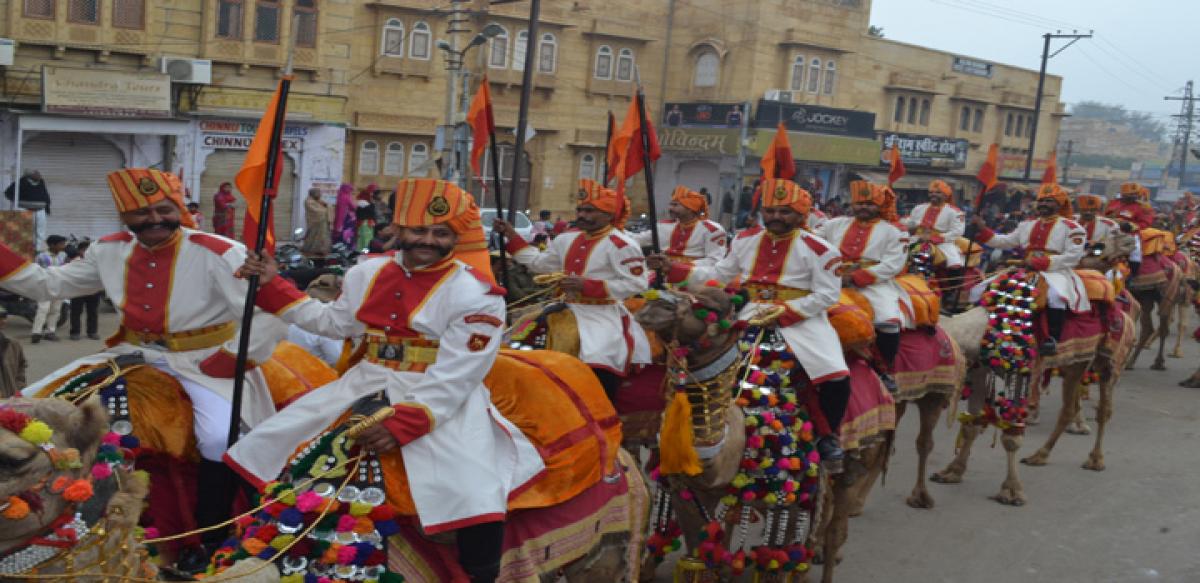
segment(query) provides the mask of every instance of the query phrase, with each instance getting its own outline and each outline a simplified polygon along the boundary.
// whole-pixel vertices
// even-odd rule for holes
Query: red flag
[[[265,251],[273,252],[275,239],[272,217],[260,217],[261,205],[264,196],[275,197],[282,174],[282,166],[278,164],[272,185],[266,185],[266,172],[269,156],[281,161],[281,142],[272,143],[273,131],[276,123],[283,123],[286,110],[286,94],[292,78],[288,75],[280,81],[267,109],[260,121],[241,168],[236,175],[235,182],[246,203],[247,208],[243,228],[243,242],[252,247],[257,239],[259,225],[265,222],[267,231]]]
[[[993,143],[990,147],[985,161],[978,172],[976,178],[981,182],[982,187],[975,201],[975,208],[978,209],[982,201],[983,195],[994,187],[998,182],[999,155],[998,144]]]
[[[614,137],[611,149],[617,156],[614,175],[618,182],[617,187],[618,192],[624,192],[624,185],[628,178],[633,176],[642,171],[645,165],[645,159],[643,141],[643,130],[649,141],[649,157],[652,162],[661,157],[661,149],[652,123],[647,119],[647,128],[642,128],[638,107],[638,100],[641,96],[635,96],[620,129]]]
[[[906,168],[904,164],[897,144],[894,143],[890,153],[890,169],[888,177],[889,186],[893,185],[902,177],[906,175]]]
[[[1041,183],[1044,185],[1057,183],[1057,152],[1052,152],[1049,159],[1048,164],[1044,172]]]
[[[794,159],[788,138],[785,124],[781,121],[778,125],[776,133],[770,145],[761,160],[762,179],[775,178],[790,179],[794,177],[796,173]]]
[[[490,137],[495,131],[494,115],[491,102],[489,83],[486,74],[482,79],[480,86],[472,102],[466,119],[472,130],[472,144],[470,156],[470,164],[476,176],[482,176],[480,165],[481,155],[487,147]]]

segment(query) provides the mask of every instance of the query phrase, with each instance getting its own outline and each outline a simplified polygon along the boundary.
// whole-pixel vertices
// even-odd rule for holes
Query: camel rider
[[[82,259],[54,268],[41,268],[0,244],[0,287],[39,301],[77,297],[104,291],[118,311],[120,326],[104,352],[71,363],[24,390],[31,397],[50,383],[73,374],[80,366],[103,363],[121,354],[142,353],[147,363],[178,379],[194,411],[193,429],[201,460],[198,467],[195,523],[202,528],[223,522],[229,516],[236,477],[221,461],[228,439],[238,326],[247,294],[246,283],[233,275],[246,256],[243,245],[223,237],[196,231],[183,204],[183,186],[175,175],[152,169],[129,168],[108,174],[108,184],[126,230],[105,236],[92,245]],[[276,412],[262,373],[252,369],[248,375],[241,422],[252,427]],[[266,313],[255,318],[249,362],[267,361],[277,342],[287,334],[286,326]],[[204,568],[211,553],[193,546],[180,553],[179,569],[193,572]],[[225,535],[219,530],[205,536],[202,545],[215,547]]]
[[[837,333],[829,321],[826,310],[837,302],[840,296],[841,280],[837,272],[841,262],[838,250],[826,241],[802,229],[812,205],[810,194],[795,183],[784,179],[765,179],[762,185],[762,216],[764,226],[743,230],[734,240],[729,255],[713,266],[689,265],[673,262],[661,255],[652,256],[650,267],[666,270],[671,283],[687,281],[690,285],[699,286],[712,279],[727,283],[739,277],[752,296],[739,317],[748,319],[761,308],[782,305],[787,309],[777,321],[781,334],[797,361],[817,388],[821,412],[827,421],[832,433],[818,437],[817,448],[823,460],[839,460],[844,456],[837,435],[850,395],[849,376]]]
[[[1055,355],[1068,312],[1087,312],[1090,307],[1083,282],[1073,270],[1084,255],[1087,235],[1083,228],[1073,220],[1069,197],[1062,188],[1054,184],[1045,184],[1039,189],[1035,207],[1038,218],[1022,221],[1014,232],[1000,235],[991,230],[979,216],[972,216],[972,223],[979,229],[978,242],[999,249],[1024,249],[1026,267],[1040,272],[1048,286],[1046,318],[1049,337],[1041,344],[1040,350],[1043,355]],[[974,289],[972,295],[976,299],[988,281]]]
[[[1117,220],[1119,224],[1129,225],[1129,232],[1138,233],[1143,229],[1152,227],[1154,219],[1154,213],[1147,203],[1149,196],[1149,190],[1134,181],[1121,184],[1119,197],[1109,203],[1104,212],[1105,216]],[[1138,273],[1142,262],[1141,243],[1140,236],[1135,236],[1136,249],[1129,258],[1130,276],[1134,278]]]
[[[1120,231],[1120,225],[1111,218],[1096,215],[1103,209],[1104,199],[1096,195],[1088,194],[1079,194],[1075,200],[1075,206],[1079,212],[1077,221],[1084,229],[1087,235],[1088,245],[1092,246],[1109,243],[1110,238]]]
[[[694,263],[714,264],[722,259],[727,251],[726,243],[727,235],[724,229],[717,223],[708,219],[708,203],[706,197],[681,185],[677,187],[673,193],[668,209],[671,219],[663,220],[656,225],[660,242],[668,245],[664,252],[675,261]],[[631,235],[641,247],[649,247],[652,242],[652,233],[648,230]]]
[[[479,212],[470,194],[449,182],[431,179],[404,179],[397,185],[395,219],[400,251],[369,259],[346,272],[340,297],[328,304],[310,298],[277,275],[277,266],[273,259],[247,261],[243,273],[261,276],[260,307],[276,313],[284,321],[325,337],[362,338],[361,359],[337,380],[303,396],[251,432],[226,454],[228,462],[259,486],[279,476],[290,453],[335,423],[352,403],[382,392],[378,406],[394,408],[394,415],[359,435],[359,443],[380,454],[396,450],[401,454],[418,521],[426,534],[456,531],[459,562],[474,583],[495,581],[499,568],[508,496],[545,469],[540,456],[522,432],[495,411],[483,382],[498,354],[505,318],[504,291],[493,283]]]
[[[898,389],[892,373],[899,347],[901,328],[913,328],[911,302],[906,294],[893,279],[904,270],[907,259],[907,234],[892,224],[895,219],[895,198],[883,188],[865,181],[853,181],[850,185],[851,202],[854,215],[830,219],[819,234],[839,250],[842,257],[842,286],[857,288],[870,303],[874,312],[877,348],[886,370],[880,376],[888,390],[893,393]]]
[[[961,276],[964,260],[956,243],[957,239],[963,236],[965,229],[965,213],[949,203],[954,191],[944,180],[933,180],[929,186],[929,202],[917,205],[903,223],[919,240],[931,242],[944,256],[947,275],[951,277]]]
[[[637,242],[622,229],[629,212],[629,202],[626,197],[591,180],[581,180],[576,203],[576,229],[568,231],[552,240],[546,250],[541,252],[530,246],[509,223],[496,220],[492,229],[508,238],[508,249],[514,259],[536,273],[562,273],[566,276],[557,284],[565,302],[576,318],[580,340],[580,359],[593,369],[611,400],[623,381],[637,366],[651,363],[651,351],[646,334],[621,302],[649,288],[644,256]]]

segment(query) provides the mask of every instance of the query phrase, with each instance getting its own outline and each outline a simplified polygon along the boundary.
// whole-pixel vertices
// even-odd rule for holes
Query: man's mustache
[[[162,228],[171,231],[177,230],[181,226],[179,221],[161,221],[153,223],[144,223],[137,225],[132,225],[128,226],[129,230],[135,233],[140,233],[153,228]]]
[[[418,243],[401,243],[400,248],[404,251],[412,251],[420,249],[427,250],[437,253],[440,256],[448,255],[452,251],[452,247],[445,247],[434,245],[430,245]]]

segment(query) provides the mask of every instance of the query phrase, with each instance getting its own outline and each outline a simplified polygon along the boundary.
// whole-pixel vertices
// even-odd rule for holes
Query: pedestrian
[[[385,192],[381,190],[377,190],[372,193],[371,201],[374,211],[374,221],[377,228],[387,227],[392,221],[392,209],[387,199],[384,198]]]
[[[204,230],[204,215],[200,212],[198,203],[194,202],[189,202],[187,205],[187,211],[191,214],[197,230]]]
[[[375,213],[373,203],[366,201],[358,200],[355,212],[356,226],[356,230],[354,240],[354,249],[359,250],[368,250],[372,241],[375,237]]]
[[[17,183],[10,184],[5,191],[5,197],[12,203],[16,197],[15,204],[11,205],[14,209],[18,208],[34,212],[34,241],[42,241],[45,236],[47,217],[50,213],[50,199],[47,188],[42,176],[38,170],[33,170],[25,173],[19,180],[19,192],[17,192]]]
[[[305,204],[305,220],[306,226],[303,244],[301,248],[302,253],[309,255],[322,256],[329,254],[331,245],[328,206],[322,199],[320,188],[310,188]]]
[[[0,398],[8,398],[16,395],[18,391],[26,385],[26,373],[28,364],[20,343],[9,339],[3,332],[7,319],[7,312],[0,306]]]
[[[49,341],[58,341],[55,331],[58,322],[63,300],[59,299],[53,299],[46,301],[39,301],[37,310],[32,327],[32,343],[37,344],[44,338]],[[51,235],[45,240],[47,249],[36,256],[36,263],[42,267],[62,266],[65,262],[66,258],[64,251],[66,247],[67,239],[60,235]]]
[[[81,340],[81,319],[86,310],[86,334],[89,339],[98,340],[98,310],[103,292],[98,292],[93,294],[71,298],[69,307],[70,315],[70,327],[69,338],[74,341]],[[84,240],[76,246],[76,254],[66,262],[70,263],[81,260],[92,242]]]
[[[356,223],[355,214],[355,199],[353,195],[353,186],[344,182],[339,188],[335,206],[335,212],[332,235],[332,241],[352,245],[354,241],[355,227]]]
[[[232,192],[232,184],[224,181],[219,187],[218,192],[214,194],[213,200],[214,204],[213,217],[213,231],[217,234],[229,238],[234,238],[235,210],[236,199]]]

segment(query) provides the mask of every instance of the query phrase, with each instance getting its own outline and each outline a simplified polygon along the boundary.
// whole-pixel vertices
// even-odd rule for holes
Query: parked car
[[[516,212],[515,217],[514,226],[517,232],[527,241],[531,241],[532,237],[533,223],[525,213],[521,212]],[[492,242],[492,225],[497,215],[496,209],[480,209],[482,226],[489,242]]]

